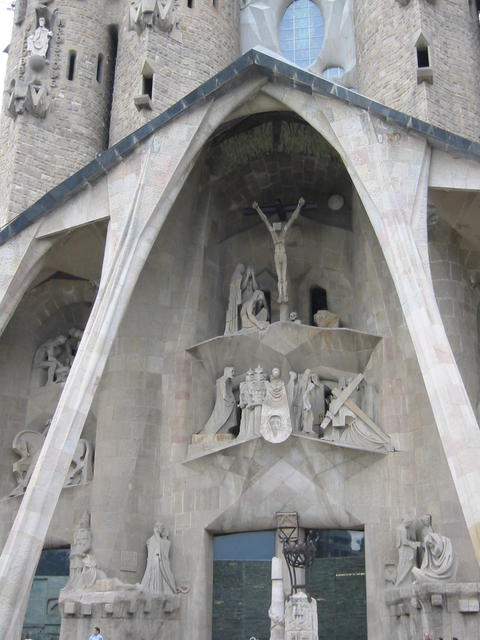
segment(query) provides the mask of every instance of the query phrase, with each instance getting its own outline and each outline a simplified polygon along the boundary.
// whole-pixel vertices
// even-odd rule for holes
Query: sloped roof
[[[432,145],[480,160],[480,143],[468,139],[452,133],[409,115],[386,106],[302,69],[262,50],[252,49],[159,115],[99,155],[81,169],[52,189],[6,225],[0,229],[0,246],[34,222],[55,209],[84,187],[93,184],[126,157],[141,143],[172,120],[181,115],[197,104],[236,85],[256,70],[265,74],[274,82],[286,84],[300,91],[332,97],[364,110],[397,125],[427,138]]]

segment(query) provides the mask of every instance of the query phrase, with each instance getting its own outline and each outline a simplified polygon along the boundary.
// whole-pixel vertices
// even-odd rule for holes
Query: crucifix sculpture
[[[286,237],[290,228],[299,216],[301,210],[305,203],[304,197],[300,197],[297,207],[288,221],[284,225],[282,222],[271,224],[267,217],[259,206],[257,202],[253,202],[252,206],[257,212],[271,234],[274,246],[274,259],[278,282],[278,304],[288,303],[287,280],[287,257],[285,245],[286,241]]]

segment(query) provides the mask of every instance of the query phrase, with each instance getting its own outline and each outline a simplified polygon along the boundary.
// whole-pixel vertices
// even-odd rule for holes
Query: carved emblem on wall
[[[39,17],[38,21],[38,25],[35,31],[27,37],[27,54],[30,56],[39,56],[46,59],[50,40],[53,34],[46,26],[46,22],[44,17]]]
[[[146,29],[150,29],[174,35],[178,28],[178,23],[177,10],[178,0],[136,0],[130,5],[129,16],[129,30],[135,30],[139,35]]]
[[[56,86],[56,78],[58,78],[60,66],[60,45],[63,41],[63,23],[59,19],[54,34],[52,25],[55,21],[56,11],[52,15],[44,5],[50,4],[50,0],[45,0],[36,7],[36,27],[34,31],[29,33],[30,26],[26,28],[19,66],[18,78],[11,80],[7,105],[8,113],[14,118],[23,113],[29,113],[38,118],[45,118],[50,102],[50,95],[45,71],[48,67],[48,60],[50,40],[54,37],[55,49],[51,75],[51,87]],[[16,8],[15,20],[22,22],[25,16],[25,6],[20,2]]]

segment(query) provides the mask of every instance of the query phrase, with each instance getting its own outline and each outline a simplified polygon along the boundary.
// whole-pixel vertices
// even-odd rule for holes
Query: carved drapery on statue
[[[407,519],[403,520],[397,528],[397,535],[396,544],[398,552],[398,559],[394,584],[397,587],[412,583],[447,582],[453,582],[455,579],[457,564],[451,540],[447,537],[433,531],[431,515],[424,515],[419,520]]]
[[[157,594],[174,594],[178,592],[170,564],[170,553],[171,545],[165,525],[156,523],[152,537],[147,542],[147,563],[145,572],[140,587],[146,591]]]
[[[46,22],[44,17],[39,17],[38,21],[38,25],[33,34],[30,34],[27,39],[27,52],[29,56],[38,56],[42,58],[46,58],[50,40],[53,34],[46,26]]]
[[[106,577],[104,572],[98,569],[95,557],[92,550],[92,535],[90,527],[90,514],[86,511],[82,516],[74,532],[73,541],[70,552],[70,570],[69,579],[63,590],[64,592],[75,591],[92,588],[98,579],[103,579]]]
[[[279,443],[284,441],[289,437],[292,432],[292,427],[288,400],[286,388],[284,383],[280,377],[280,370],[274,367],[269,381],[265,383],[265,396],[262,407],[260,432],[264,439],[273,443]]]
[[[260,429],[262,413],[262,406],[265,398],[266,390],[266,374],[261,366],[257,366],[255,370],[249,369],[246,374],[245,381],[240,383],[239,392],[239,401],[238,405],[241,410],[240,437],[248,438],[248,437],[260,435]]]
[[[249,266],[247,268],[242,264],[238,264],[235,269],[230,282],[228,307],[226,316],[225,335],[229,335],[241,330],[254,329],[264,330],[269,325],[269,316],[267,304],[264,293],[259,288],[257,284],[253,268]]]
[[[214,435],[221,431],[227,432],[238,424],[236,407],[237,405],[235,397],[233,393],[233,379],[235,372],[233,367],[225,367],[223,376],[216,381],[216,396],[214,408],[210,417],[201,433]]]

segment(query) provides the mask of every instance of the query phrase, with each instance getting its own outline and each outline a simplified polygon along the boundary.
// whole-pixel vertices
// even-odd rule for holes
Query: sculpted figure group
[[[269,317],[267,304],[265,294],[259,288],[257,284],[253,268],[249,266],[247,268],[242,264],[238,264],[234,271],[230,282],[228,307],[226,316],[225,335],[229,335],[245,329],[265,329],[269,323]]]
[[[451,540],[447,537],[433,531],[431,515],[425,515],[417,520],[405,518],[398,526],[396,532],[396,544],[398,552],[398,560],[394,585],[399,587],[412,582],[419,583],[431,582],[454,581],[456,572],[456,559],[454,554]]]
[[[384,452],[393,450],[388,436],[364,413],[353,399],[353,395],[363,380],[363,375],[359,374],[352,380],[340,380],[337,386],[331,381],[322,380],[318,374],[309,369],[299,374],[291,370],[287,384],[282,379],[280,369],[274,366],[269,377],[260,364],[254,369],[250,367],[244,375],[237,376],[233,367],[229,366],[224,369],[224,374],[216,382],[216,394],[214,408],[205,426],[199,434],[237,434],[241,440],[261,435],[266,440],[273,443],[283,442],[293,432],[350,447]]]
[[[70,555],[70,566],[69,579],[62,591],[61,600],[72,598],[74,593],[80,594],[86,591],[129,591],[132,595],[152,597],[161,596],[171,600],[171,596],[189,591],[187,587],[177,587],[170,563],[171,543],[166,526],[162,524],[155,524],[153,534],[147,541],[147,559],[145,572],[141,582],[135,584],[125,583],[116,578],[112,579],[107,578],[106,573],[98,568],[93,548],[93,541],[90,523],[90,513],[84,512],[74,531]],[[100,584],[99,581],[107,581],[107,584]]]
[[[45,385],[53,383],[64,383],[68,376],[80,343],[83,334],[82,330],[75,328],[71,328],[67,336],[60,335],[44,343],[38,348],[34,358],[34,367],[46,370],[46,378]]]

